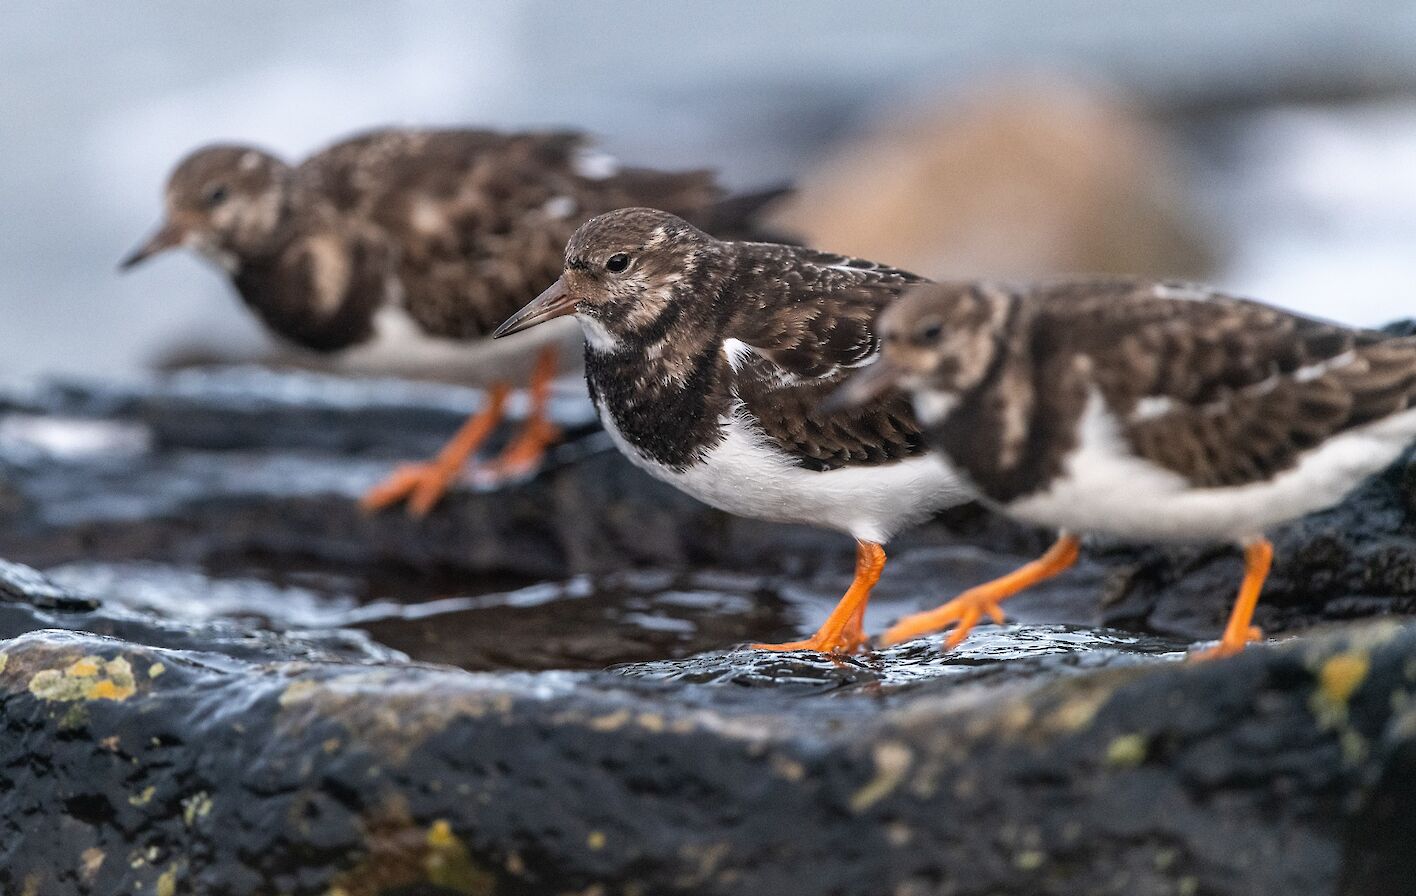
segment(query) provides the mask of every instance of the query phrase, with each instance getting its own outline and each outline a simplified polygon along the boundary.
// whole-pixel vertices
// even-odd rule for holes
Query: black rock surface
[[[190,372],[127,386],[20,385],[0,393],[0,555],[42,568],[0,564],[0,892],[22,894],[506,894],[529,893],[1037,894],[1406,893],[1414,869],[1416,758],[1409,693],[1416,676],[1416,630],[1401,621],[1336,623],[1217,664],[1183,664],[1188,641],[1217,634],[1239,575],[1232,550],[1161,551],[1094,545],[1078,569],[1009,604],[1014,624],[982,627],[952,655],[929,639],[847,660],[749,652],[742,641],[800,636],[822,618],[849,579],[850,545],[843,535],[730,519],[644,476],[611,451],[573,395],[558,406],[572,437],[541,475],[502,489],[461,488],[426,521],[360,513],[353,499],[398,461],[431,453],[477,399],[469,390],[241,371]],[[1407,520],[1413,482],[1404,462],[1336,509],[1277,532],[1279,562],[1260,619],[1272,633],[1303,631],[1324,620],[1409,611],[1416,549]],[[870,629],[1018,564],[1048,539],[965,508],[898,541],[867,622]]]

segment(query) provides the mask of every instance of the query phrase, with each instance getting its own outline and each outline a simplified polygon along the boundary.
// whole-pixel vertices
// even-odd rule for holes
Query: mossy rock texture
[[[1281,639],[1219,663],[1186,663],[1189,642],[1217,634],[1238,576],[1233,552],[1091,545],[1078,569],[1010,605],[1012,625],[982,627],[954,654],[928,639],[846,660],[754,653],[735,643],[797,634],[824,614],[849,577],[849,542],[840,535],[730,519],[648,479],[612,451],[573,397],[558,404],[571,437],[540,476],[500,489],[461,488],[428,520],[361,513],[353,499],[397,461],[432,452],[476,398],[470,391],[242,370],[184,373],[126,386],[26,384],[0,394],[0,556],[0,591],[0,893],[327,896],[469,894],[1166,894],[1408,893],[1416,868],[1416,626],[1405,618],[1415,586],[1409,461],[1370,481],[1347,504],[1276,532],[1280,563],[1260,622]],[[900,539],[868,621],[871,628],[1017,563],[1047,540],[969,508]]]
[[[1416,753],[1416,628],[1369,622],[1202,665],[1157,660],[1062,676],[936,681],[889,699],[862,691],[830,698],[787,697],[773,690],[674,685],[611,673],[488,674],[381,660],[309,659],[307,647],[272,641],[265,660],[46,628],[16,635],[0,647],[0,813],[8,829],[0,847],[0,882],[7,892],[271,894],[714,893],[1408,893]]]

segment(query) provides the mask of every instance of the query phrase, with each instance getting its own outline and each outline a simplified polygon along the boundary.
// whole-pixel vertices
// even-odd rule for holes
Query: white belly
[[[540,348],[550,345],[560,345],[561,370],[571,372],[578,368],[581,353],[581,334],[572,320],[552,321],[532,331],[498,340],[489,339],[455,340],[427,334],[398,304],[388,304],[375,317],[375,337],[366,343],[346,350],[339,355],[339,365],[348,372],[385,374],[453,380],[482,384],[494,381],[524,382],[529,376]]]
[[[883,543],[900,530],[928,519],[935,512],[972,498],[953,473],[936,454],[873,467],[857,467],[821,472],[803,469],[765,441],[750,418],[736,415],[720,420],[727,437],[700,463],[681,473],[642,456],[620,433],[608,412],[601,411],[601,420],[618,448],[640,467],[710,506],[738,515],[781,522],[804,523],[840,530],[862,540]]]
[[[1131,454],[1098,397],[1093,396],[1082,422],[1080,448],[1069,460],[1065,475],[1044,492],[1010,503],[1003,510],[1022,521],[1079,533],[1104,533],[1125,539],[1173,541],[1242,540],[1259,535],[1278,524],[1336,504],[1364,479],[1390,465],[1416,436],[1416,410],[1407,411],[1335,437],[1300,456],[1299,462],[1270,481],[1233,487],[1193,488],[1179,475]]]

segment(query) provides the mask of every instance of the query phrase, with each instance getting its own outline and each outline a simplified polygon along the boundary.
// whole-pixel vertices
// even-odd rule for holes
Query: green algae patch
[[[123,657],[106,660],[100,656],[92,655],[80,658],[62,669],[43,669],[34,673],[28,684],[29,692],[40,700],[55,702],[93,701],[97,700],[124,701],[136,693],[136,683],[130,663]]]

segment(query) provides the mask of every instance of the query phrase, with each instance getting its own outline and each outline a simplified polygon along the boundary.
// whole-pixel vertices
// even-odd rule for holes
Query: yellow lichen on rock
[[[410,816],[406,799],[393,794],[385,803],[361,819],[365,840],[364,854],[356,865],[332,880],[328,896],[378,896],[382,893],[414,889],[432,883],[441,892],[457,893],[463,896],[492,896],[496,888],[496,875],[476,863],[467,847],[453,830],[448,819],[436,818],[424,828]]]
[[[175,896],[176,892],[177,865],[173,864],[158,877],[155,887],[156,896]]]
[[[101,700],[122,701],[136,693],[136,684],[130,663],[122,656],[109,660],[96,656],[87,656],[71,663],[63,669],[43,669],[34,673],[29,682],[28,689],[36,698],[56,702],[71,702],[85,700]]]
[[[84,678],[97,676],[102,667],[103,662],[102,658],[95,656],[86,656],[72,663],[65,671],[67,675]]]
[[[1333,703],[1346,704],[1352,695],[1360,686],[1369,671],[1370,661],[1366,655],[1358,653],[1343,653],[1332,657],[1323,664],[1319,676],[1320,686],[1326,699]]]
[[[1116,737],[1109,743],[1106,755],[1106,764],[1114,767],[1129,768],[1137,766],[1144,762],[1148,751],[1147,738],[1142,734],[1136,733]]]
[[[494,888],[494,878],[475,866],[466,847],[453,832],[449,823],[443,819],[436,819],[429,828],[426,839],[427,851],[423,861],[429,883],[471,896],[491,893]]]
[[[890,794],[904,778],[913,759],[913,754],[909,747],[903,744],[889,741],[876,745],[873,756],[876,768],[876,774],[870,781],[854,793],[850,799],[850,807],[853,812],[862,812]]]
[[[104,851],[96,847],[90,847],[82,852],[80,858],[81,862],[80,873],[83,880],[87,883],[92,883],[101,868],[106,856]]]
[[[1317,687],[1309,701],[1310,709],[1323,726],[1329,728],[1339,727],[1347,721],[1349,699],[1360,687],[1370,670],[1370,659],[1364,652],[1348,651],[1331,656],[1324,661],[1317,671]]]
[[[210,812],[213,806],[213,801],[210,795],[205,791],[200,791],[195,794],[182,800],[184,824],[189,828],[193,826],[198,819],[206,817]]]

